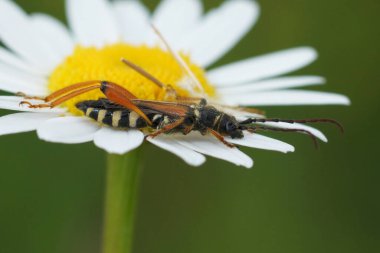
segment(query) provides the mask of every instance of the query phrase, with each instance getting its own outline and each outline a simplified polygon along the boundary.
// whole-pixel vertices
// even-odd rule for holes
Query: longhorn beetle
[[[325,122],[335,124],[343,131],[343,127],[336,121],[331,119],[315,119],[293,120],[258,118],[254,117],[239,121],[232,115],[208,103],[206,99],[202,99],[187,97],[180,97],[172,87],[164,84],[148,73],[140,67],[125,59],[121,59],[124,63],[160,87],[166,90],[169,95],[176,100],[172,102],[147,100],[139,99],[126,89],[115,83],[107,81],[93,80],[74,84],[53,93],[45,98],[25,97],[27,99],[42,99],[45,103],[34,105],[27,101],[20,102],[26,104],[31,108],[53,108],[76,96],[96,89],[100,89],[106,97],[95,100],[82,101],[76,104],[76,107],[83,112],[86,116],[95,120],[100,123],[114,128],[135,129],[146,129],[151,132],[148,136],[153,138],[161,134],[180,133],[186,135],[193,131],[197,131],[204,135],[210,133],[223,143],[229,147],[234,147],[234,145],[225,140],[226,136],[236,139],[244,138],[244,130],[252,133],[265,130],[273,131],[292,132],[301,132],[311,136],[316,146],[318,138],[309,131],[302,129],[288,129],[264,126],[259,124],[270,122],[303,123],[308,123]]]

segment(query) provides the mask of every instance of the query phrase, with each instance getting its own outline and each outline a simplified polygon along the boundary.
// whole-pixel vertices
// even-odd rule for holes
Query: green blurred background
[[[316,151],[309,139],[303,136],[282,134],[276,135],[296,146],[298,152],[286,155],[264,151],[245,149],[256,161],[255,169],[247,170],[210,158],[204,167],[190,168],[175,156],[147,144],[145,154],[146,168],[143,174],[136,231],[135,253],[156,252],[168,253],[173,252],[221,253],[234,252],[309,252],[380,252],[379,188],[378,183],[380,176],[378,157],[379,151],[380,75],[379,71],[380,47],[379,24],[380,2],[376,0],[307,1],[303,0],[261,0],[262,16],[254,29],[236,48],[220,61],[218,65],[247,57],[296,46],[309,45],[316,47],[320,54],[319,60],[297,74],[318,74],[328,78],[328,85],[319,89],[348,94],[354,103],[351,107],[299,107],[265,108],[271,115],[296,118],[311,117],[333,117],[345,124],[346,134],[342,136],[335,128],[321,126],[331,141]],[[69,146],[42,142],[37,139],[35,132],[10,136],[0,137],[0,252],[23,253],[74,253],[99,252],[101,233],[105,154],[91,144]],[[16,0],[27,12],[46,12],[65,20],[63,0]],[[223,1],[205,1],[207,9]],[[152,10],[159,1],[144,1]]]

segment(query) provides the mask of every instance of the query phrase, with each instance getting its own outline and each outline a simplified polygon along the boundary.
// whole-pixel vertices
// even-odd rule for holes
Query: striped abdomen
[[[118,105],[111,104],[106,100],[98,100],[96,101],[84,101],[77,104],[77,108],[81,110],[86,116],[95,120],[100,123],[113,127],[118,128],[144,128],[148,126],[144,119],[136,113]],[[148,118],[153,122],[153,127],[157,127],[165,120],[165,116],[154,113],[147,113]]]
[[[132,111],[126,110],[112,110],[93,108],[87,108],[86,113],[85,111],[86,116],[91,118],[97,121],[97,122],[102,123],[109,126],[121,128],[142,128],[147,127],[147,123],[136,113]]]

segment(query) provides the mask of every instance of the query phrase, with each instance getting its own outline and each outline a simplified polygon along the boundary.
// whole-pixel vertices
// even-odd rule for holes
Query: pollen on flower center
[[[178,86],[178,82],[184,78],[184,74],[182,70],[171,54],[157,47],[136,46],[120,43],[101,48],[77,46],[72,55],[66,58],[63,63],[54,70],[50,77],[48,86],[50,91],[53,92],[75,83],[92,80],[104,80],[116,83],[124,87],[140,99],[159,100],[163,100],[165,95],[163,90],[156,85],[125,65],[119,60],[123,57],[138,65],[164,83],[172,85],[181,96],[190,96],[189,92]],[[95,100],[102,97],[105,97],[101,91],[92,91],[76,97],[66,102],[64,106],[68,107],[69,111],[75,114],[80,114],[80,112],[75,106],[78,102],[86,100]],[[191,69],[202,85],[206,93],[210,96],[214,94],[214,89],[207,81],[203,69],[194,64],[190,61],[189,57],[182,55],[184,59],[189,65]]]

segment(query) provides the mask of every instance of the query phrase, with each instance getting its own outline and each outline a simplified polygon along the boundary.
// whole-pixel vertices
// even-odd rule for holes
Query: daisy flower
[[[162,82],[173,86],[180,95],[195,96],[186,84],[186,75],[172,55],[166,50],[152,30],[150,24],[155,24],[188,66],[208,96],[220,104],[233,106],[314,105],[334,104],[349,105],[349,98],[339,94],[295,89],[301,87],[321,84],[325,82],[324,78],[317,76],[282,76],[299,69],[313,62],[317,57],[316,51],[309,47],[298,47],[247,59],[212,69],[207,69],[235,46],[255,24],[261,11],[256,1],[244,0],[227,1],[217,8],[204,14],[200,0],[163,0],[152,15],[139,1],[127,0],[112,1],[102,0],[66,0],[66,8],[69,27],[65,27],[60,21],[48,15],[39,13],[27,14],[10,0],[0,0],[0,39],[4,46],[0,48],[0,89],[10,93],[21,92],[30,96],[44,96],[75,83],[91,80],[105,80],[119,84],[141,99],[162,100],[165,95],[164,91],[119,61],[124,57],[143,68]],[[0,109],[20,111],[0,118],[0,135],[36,131],[40,139],[51,142],[71,144],[91,142],[110,153],[123,154],[135,149],[144,142],[144,132],[137,130],[122,130],[104,126],[84,116],[75,106],[78,102],[105,97],[100,91],[92,91],[72,99],[58,108],[48,109],[34,109],[19,105],[24,98],[16,95],[0,96]],[[212,136],[202,136],[196,132],[186,136],[165,135],[146,139],[157,146],[173,153],[192,166],[199,166],[205,162],[205,155],[225,160],[248,168],[253,166],[253,160],[238,149],[227,147]],[[294,146],[259,134],[245,133],[244,139],[226,139],[238,145],[287,153],[294,151]],[[319,130],[300,124],[278,123],[264,123],[269,126],[307,130],[323,141],[328,141]],[[235,111],[236,115],[243,118],[251,115]],[[42,101],[30,101],[37,104]]]

